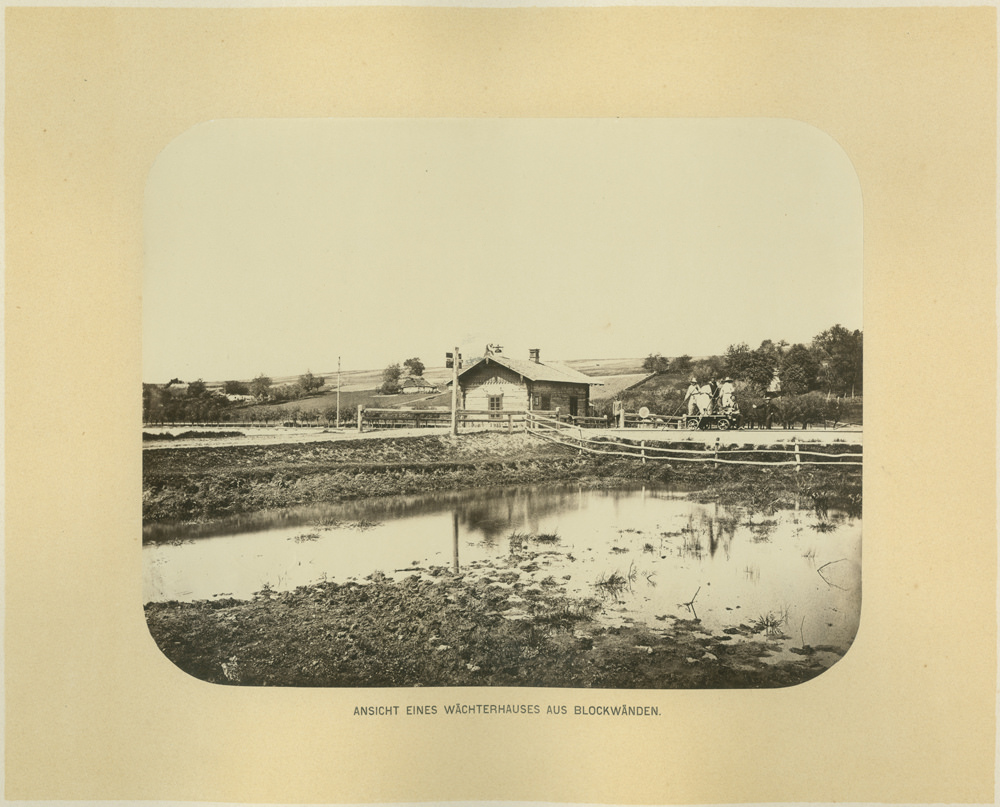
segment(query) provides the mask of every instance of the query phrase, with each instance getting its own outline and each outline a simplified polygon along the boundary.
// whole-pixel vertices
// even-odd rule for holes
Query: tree
[[[380,393],[385,395],[396,394],[400,391],[400,386],[399,381],[403,372],[398,362],[387,366],[383,372],[383,383],[379,389]]]
[[[250,395],[250,390],[249,385],[245,382],[233,380],[224,382],[223,392],[228,395]]]
[[[307,372],[299,377],[298,382],[300,387],[305,394],[318,390],[324,385],[325,381],[323,377],[314,376],[308,369]]]
[[[714,378],[721,379],[725,374],[725,365],[723,360],[715,355],[698,361],[691,365],[692,374],[704,383],[707,380]]]
[[[425,370],[425,366],[419,358],[415,357],[406,360],[403,365],[409,372],[413,376],[422,376]]]
[[[201,378],[189,384],[187,392],[187,396],[190,398],[200,398],[206,396],[207,388],[205,383]]]
[[[726,372],[735,379],[748,381],[753,364],[753,353],[745,342],[740,343],[730,345],[727,350],[725,359],[726,365]]]
[[[689,355],[685,354],[676,358],[672,361],[670,366],[672,371],[679,374],[688,372],[691,368],[692,360]]]
[[[162,422],[164,418],[164,391],[155,384],[148,384],[144,383],[142,386],[143,394],[143,420],[145,423]]]
[[[263,400],[269,396],[272,380],[262,373],[252,381],[250,385],[250,392],[256,399]]]
[[[801,395],[816,389],[819,363],[813,352],[801,344],[794,344],[782,358],[779,373],[782,384],[782,392],[791,395]]]
[[[818,335],[813,340],[813,347],[817,352],[820,362],[819,383],[829,392],[854,395],[863,391],[863,333],[859,330],[850,331],[838,324]]]
[[[762,390],[766,390],[770,384],[776,370],[780,367],[781,359],[781,350],[772,340],[763,340],[759,348],[751,352],[744,374],[745,380],[753,384]]]
[[[668,371],[670,364],[669,360],[658,353],[654,354],[650,353],[645,359],[642,366],[643,370],[650,373],[662,374]]]

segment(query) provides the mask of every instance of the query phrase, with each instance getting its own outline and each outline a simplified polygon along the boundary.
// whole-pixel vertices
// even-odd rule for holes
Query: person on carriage
[[[728,414],[735,408],[735,386],[732,378],[727,376],[724,380],[720,388],[720,395],[722,411]]]
[[[699,389],[696,378],[692,376],[684,397],[684,401],[687,405],[687,413],[689,417],[695,416],[696,412],[698,393]]]
[[[712,415],[713,391],[711,383],[706,383],[699,388],[697,400],[697,404],[700,415]]]

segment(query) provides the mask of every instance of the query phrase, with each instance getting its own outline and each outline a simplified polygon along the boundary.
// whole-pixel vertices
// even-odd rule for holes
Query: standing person
[[[727,376],[724,380],[720,388],[722,412],[726,413],[731,412],[735,406],[735,387],[732,378]]]
[[[696,378],[692,377],[684,397],[684,401],[687,405],[687,413],[689,417],[695,416],[696,400],[698,393],[698,386]]]
[[[713,390],[710,383],[706,383],[699,388],[697,399],[697,403],[700,415],[712,415],[712,404]]]

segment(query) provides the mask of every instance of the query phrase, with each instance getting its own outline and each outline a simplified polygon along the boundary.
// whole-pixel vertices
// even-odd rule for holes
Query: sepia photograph
[[[161,804],[995,804],[996,799],[997,585],[996,442],[996,5],[947,7],[378,5],[92,6],[8,6],[5,16],[5,164],[4,797],[12,803]]]
[[[340,119],[336,120],[216,120],[191,128],[162,150],[148,178],[144,203],[142,450],[142,596],[147,625],[162,654],[187,674],[211,683],[252,686],[339,687],[499,686],[640,689],[787,687],[818,677],[848,653],[862,619],[863,211],[857,173],[840,145],[817,128],[787,119],[598,119],[568,120]]]

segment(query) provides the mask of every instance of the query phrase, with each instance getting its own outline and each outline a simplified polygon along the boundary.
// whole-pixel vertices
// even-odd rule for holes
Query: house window
[[[488,410],[492,413],[498,413],[503,410],[502,395],[488,395]],[[491,418],[498,418],[499,414],[491,414]]]

